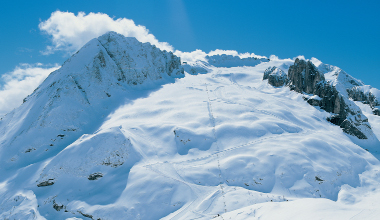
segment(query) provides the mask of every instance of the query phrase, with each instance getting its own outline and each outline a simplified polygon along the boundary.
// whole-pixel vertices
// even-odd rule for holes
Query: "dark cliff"
[[[372,133],[368,120],[357,106],[353,102],[343,95],[332,85],[326,81],[323,73],[319,72],[312,62],[303,60],[297,58],[292,66],[290,66],[287,75],[281,74],[273,74],[269,73],[277,67],[272,67],[267,69],[264,74],[264,79],[268,79],[268,83],[276,87],[286,85],[292,90],[309,96],[312,95],[314,96],[311,98],[305,96],[304,98],[310,105],[317,106],[328,112],[333,113],[331,117],[326,119],[330,122],[341,127],[345,133],[358,137],[360,139],[367,139],[368,133]]]

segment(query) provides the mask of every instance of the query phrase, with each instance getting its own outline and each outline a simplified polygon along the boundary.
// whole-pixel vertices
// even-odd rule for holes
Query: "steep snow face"
[[[338,67],[320,62],[316,66],[321,73],[324,73],[325,79],[338,89],[337,90],[341,93],[347,96],[347,92],[346,90],[356,86],[361,86],[365,85],[359,80],[354,78]]]
[[[109,55],[115,63],[123,75],[121,79],[127,81],[127,83],[136,85],[144,82],[148,78],[152,80],[156,80],[160,79],[166,74],[174,77],[183,76],[183,71],[181,71],[181,63],[179,58],[175,56],[170,52],[169,53],[160,51],[159,49],[149,43],[145,43],[143,44],[135,38],[127,38],[114,32],[111,32],[102,36],[98,39]]]
[[[6,170],[25,166],[55,155],[78,138],[84,133],[93,132],[103,119],[120,104],[131,98],[128,91],[132,87],[138,90],[146,87],[150,89],[157,88],[164,83],[173,82],[175,77],[184,77],[183,70],[180,64],[180,59],[169,52],[162,51],[147,43],[140,43],[134,38],[127,38],[113,32],[110,32],[89,42],[80,50],[64,63],[60,69],[52,73],[31,95],[26,98],[26,102],[20,107],[7,115],[0,122],[0,159],[3,163],[0,169],[0,173],[6,172]],[[144,96],[146,92],[142,91],[138,96]]]

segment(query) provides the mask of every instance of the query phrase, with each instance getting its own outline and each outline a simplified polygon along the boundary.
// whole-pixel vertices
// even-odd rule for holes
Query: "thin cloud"
[[[1,76],[1,80],[0,95],[0,117],[11,111],[15,108],[22,104],[24,98],[33,92],[33,91],[50,73],[59,68],[58,64],[54,65],[45,65],[39,63],[35,64],[21,64],[15,68],[12,72],[7,73]]]
[[[234,50],[222,50],[218,49],[211,51],[208,53],[198,49],[197,50],[190,52],[184,52],[176,50],[174,53],[177,56],[181,57],[181,60],[185,62],[208,61],[207,60],[207,56],[222,55],[228,55],[237,56],[241,58],[255,57],[258,58],[267,58],[264,56],[260,56],[253,53],[240,53]]]
[[[39,29],[46,34],[51,36],[52,45],[47,47],[42,53],[46,55],[54,53],[57,51],[64,51],[69,53],[73,53],[82,47],[86,43],[92,39],[97,37],[109,31],[114,31],[127,37],[135,37],[141,42],[148,42],[163,50],[173,51],[173,47],[165,42],[159,42],[154,35],[150,34],[148,29],[144,26],[136,25],[132,19],[120,18],[115,20],[106,14],[100,13],[90,13],[86,15],[84,12],[79,12],[76,16],[75,13],[56,11],[52,13],[50,18],[45,21],[40,22]]]
[[[206,57],[207,55],[207,53],[206,53],[201,50],[197,49],[197,50],[190,52],[184,52],[177,50],[173,53],[177,56],[181,58],[181,61],[186,62],[194,62],[199,60],[200,61],[207,61]]]
[[[237,51],[233,50],[223,50],[217,49],[213,51],[211,51],[207,54],[210,56],[217,55],[224,55],[222,54],[228,55],[237,56],[241,58],[247,58],[251,57],[260,58],[267,58],[267,57],[254,54],[255,53],[247,53],[249,52],[243,53],[238,53]]]

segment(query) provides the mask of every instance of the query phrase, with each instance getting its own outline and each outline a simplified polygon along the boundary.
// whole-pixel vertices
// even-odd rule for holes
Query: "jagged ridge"
[[[355,104],[351,101],[345,95],[340,93],[333,85],[326,81],[324,74],[320,72],[316,66],[310,61],[301,60],[297,58],[292,66],[289,67],[288,74],[284,74],[281,70],[276,67],[268,68],[264,73],[263,80],[268,79],[268,83],[276,87],[286,85],[292,90],[297,92],[306,94],[305,99],[308,103],[314,106],[318,106],[328,112],[335,114],[326,120],[341,127],[343,131],[360,139],[366,139],[373,134],[367,118]],[[351,81],[357,85],[352,79]]]

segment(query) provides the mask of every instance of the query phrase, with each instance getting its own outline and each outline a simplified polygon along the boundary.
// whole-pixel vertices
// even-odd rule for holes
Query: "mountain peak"
[[[120,43],[122,42],[127,43],[133,45],[143,44],[134,37],[126,37],[123,35],[113,31],[109,31],[102,35],[97,38],[102,44],[105,44],[107,42],[116,42]],[[150,46],[150,42],[145,44],[149,44]],[[151,46],[155,47],[154,45]]]
[[[61,150],[102,121],[106,115],[113,111],[115,107],[124,101],[130,99],[130,93],[135,87],[150,90],[169,82],[174,82],[173,78],[184,77],[180,59],[170,52],[162,51],[149,43],[142,43],[131,37],[125,37],[114,32],[109,32],[99,37],[91,40],[65,62],[61,68],[51,73],[43,83],[27,98],[25,103],[3,118],[0,128],[0,141],[2,148],[12,146],[7,155],[0,155],[1,160],[11,167],[17,166],[21,163],[32,163],[48,157],[54,152]],[[33,158],[23,152],[35,151]],[[14,139],[8,139],[5,134],[14,134]],[[35,139],[42,131],[44,138]]]

